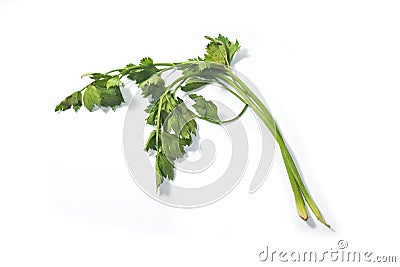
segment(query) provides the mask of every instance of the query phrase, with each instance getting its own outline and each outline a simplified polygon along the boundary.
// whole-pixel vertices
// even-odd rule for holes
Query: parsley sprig
[[[156,164],[155,163],[156,178],[155,185],[157,189],[166,179],[174,180],[174,161],[184,157],[186,153],[185,148],[191,145],[197,133],[197,126],[196,119],[201,119],[216,124],[229,123],[240,118],[249,107],[254,111],[274,136],[279,146],[293,192],[298,214],[302,219],[307,220],[309,216],[306,206],[307,204],[318,220],[330,227],[323,217],[304,184],[280,130],[270,112],[256,95],[249,88],[230,68],[231,63],[236,53],[240,48],[238,41],[232,42],[226,37],[220,35],[215,38],[205,36],[208,41],[205,57],[199,57],[177,63],[155,63],[152,59],[147,57],[142,59],[139,64],[129,64],[122,68],[103,73],[87,73],[81,76],[90,78],[91,82],[80,90],[75,92],[61,101],[56,107],[54,111],[63,111],[73,108],[76,112],[84,105],[90,112],[103,107],[115,110],[125,101],[120,90],[125,87],[123,81],[128,80],[134,81],[141,90],[142,96],[149,99],[149,104],[145,111],[149,114],[145,123],[155,128],[150,134],[145,146],[146,151],[155,150]],[[243,110],[235,117],[224,122],[219,118],[217,106],[213,102],[193,92],[198,91],[210,84],[217,84],[231,93],[243,103]],[[171,83],[167,85],[163,74],[172,70],[178,70],[183,74]],[[176,96],[178,89],[188,94],[194,103],[190,109],[182,99]]]

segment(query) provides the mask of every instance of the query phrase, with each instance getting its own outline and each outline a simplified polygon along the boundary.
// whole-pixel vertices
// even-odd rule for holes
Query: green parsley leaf
[[[88,77],[94,80],[106,79],[110,77],[109,75],[100,73],[86,73],[82,75],[81,78],[86,77]]]
[[[142,59],[141,58],[140,65],[143,66],[147,66],[145,67],[149,66],[153,66],[154,64],[153,60],[151,58],[147,57],[146,57]]]
[[[209,84],[209,82],[205,80],[194,77],[192,77],[187,80],[185,85],[181,87],[181,90],[185,92],[189,92],[200,88],[208,84]]]
[[[146,108],[146,112],[150,113],[146,120],[147,124],[154,126],[156,126],[157,122],[157,119],[158,111],[160,107],[159,103],[162,102],[161,104],[160,117],[160,125],[163,125],[169,113],[176,107],[177,103],[177,102],[174,98],[171,93],[169,93],[165,95],[165,96],[162,100],[158,99],[155,103],[150,105]]]
[[[100,93],[95,86],[91,85],[89,85],[85,91],[83,97],[84,106],[90,111],[94,111],[93,110],[95,106],[100,106],[101,104],[101,97]]]
[[[179,138],[177,135],[168,133],[169,132],[162,132],[161,136],[162,144],[162,150],[166,156],[170,159],[174,160],[183,157],[185,153],[183,146],[180,142]]]
[[[189,76],[202,76],[203,73],[210,70],[212,66],[213,65],[209,62],[201,61],[192,61],[188,63],[180,64],[178,67],[177,65],[178,69],[182,70],[183,74]]]
[[[109,88],[100,90],[101,94],[101,106],[104,107],[110,107],[114,110],[123,103],[124,103],[124,99],[122,95],[119,87],[114,86]]]
[[[201,96],[194,94],[190,94],[189,97],[195,101],[195,105],[194,103],[193,106],[199,115],[206,118],[211,119],[218,122],[222,120],[218,117],[218,109],[216,105],[211,101],[207,100],[205,100],[203,96]]]
[[[111,87],[116,87],[120,86],[121,81],[120,80],[119,76],[117,75],[107,80],[106,85],[107,89]]]
[[[204,59],[202,59],[199,55],[198,57],[190,59],[187,60],[189,61],[204,61]]]
[[[204,57],[205,59],[205,61],[217,63],[226,65],[230,65],[229,64],[225,48],[222,44],[218,42],[213,41],[208,44],[206,50],[208,51],[207,52]]]
[[[205,61],[218,63],[230,66],[230,65],[235,54],[240,48],[239,44],[237,40],[233,43],[227,37],[220,35],[216,38],[212,38],[208,36],[205,36],[206,39],[210,40],[210,43],[206,46],[207,53],[204,55]]]
[[[145,150],[148,151],[151,149],[152,150],[157,150],[156,141],[156,130],[153,130],[150,134],[150,135],[147,142],[146,142],[145,146]],[[161,141],[160,139],[159,142]]]
[[[165,178],[171,180],[175,179],[174,178],[174,166],[173,162],[171,162],[163,152],[159,152],[156,156],[156,167],[157,179],[156,183],[158,188],[161,183],[162,183],[164,177]]]
[[[196,135],[197,127],[197,122],[193,119],[197,116],[190,110],[187,107],[182,100],[178,98],[178,103],[175,109],[171,113],[168,117],[164,125],[167,131],[171,131],[171,128],[174,132],[174,133],[183,139],[191,140],[191,134]],[[182,141],[187,145],[191,145],[191,142],[187,143],[186,141]]]
[[[128,70],[127,77],[130,79],[134,81],[138,84],[139,84],[145,81],[158,72],[159,70],[153,63],[152,59],[147,57],[142,59],[139,66],[140,68],[133,69],[129,71]]]
[[[165,83],[163,79],[158,75],[153,75],[145,81],[139,84],[139,88],[143,89],[142,90],[142,96],[145,97],[151,96],[151,102],[153,102],[159,99],[161,95],[165,92]]]
[[[81,108],[82,104],[82,95],[81,91],[77,91],[67,97],[58,104],[55,109],[56,113],[58,111],[64,111],[69,109],[72,107],[75,111],[76,112]]]

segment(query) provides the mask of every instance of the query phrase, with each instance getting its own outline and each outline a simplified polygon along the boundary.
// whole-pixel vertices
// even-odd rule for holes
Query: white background
[[[157,266],[258,266],[270,264],[258,261],[258,253],[267,246],[277,250],[330,250],[341,239],[347,240],[352,250],[369,250],[381,255],[396,255],[400,236],[398,211],[400,128],[399,124],[400,54],[400,3],[396,1],[278,1],[271,2],[257,1],[181,1],[2,1],[0,5],[0,88],[1,92],[0,169],[0,266]],[[282,160],[277,156],[267,180],[259,191],[252,195],[247,194],[252,175],[246,175],[238,187],[222,200],[213,205],[193,210],[176,209],[159,204],[143,193],[132,180],[125,165],[122,147],[122,133],[125,109],[107,113],[69,112],[58,114],[53,112],[54,107],[63,97],[86,84],[79,76],[86,71],[104,71],[137,61],[144,56],[151,56],[158,61],[180,61],[202,54],[206,41],[201,36],[220,33],[238,39],[249,56],[236,64],[236,68],[247,76],[261,90],[297,157],[309,188],[335,232],[317,224],[313,229],[298,218]]]

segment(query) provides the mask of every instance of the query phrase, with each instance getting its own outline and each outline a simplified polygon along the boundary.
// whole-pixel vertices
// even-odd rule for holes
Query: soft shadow
[[[171,184],[168,182],[163,182],[159,187],[158,189],[159,191],[160,196],[164,195],[166,196],[170,196],[171,194]]]
[[[132,86],[131,87],[131,82],[128,82],[124,85],[126,86],[121,87],[121,93],[125,101],[125,102],[122,106],[128,105],[132,99],[133,99],[134,95],[130,89]]]
[[[250,57],[250,53],[249,55],[248,49],[244,48],[244,49],[239,50],[235,55],[231,63],[231,66],[233,66],[238,62],[243,59]]]
[[[309,216],[308,220],[306,222],[309,227],[314,229],[315,227],[316,229],[316,223],[313,217]]]

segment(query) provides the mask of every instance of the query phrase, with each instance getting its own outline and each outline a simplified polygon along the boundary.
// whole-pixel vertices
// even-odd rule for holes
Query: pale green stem
[[[308,216],[303,197],[305,199],[311,210],[322,223],[329,227],[329,226],[323,218],[321,213],[315,203],[312,199],[299,174],[297,168],[278,128],[272,116],[262,103],[240,79],[235,75],[230,74],[230,77],[241,86],[237,86],[231,79],[220,77],[219,78],[228,83],[237,90],[240,95],[247,100],[249,105],[266,125],[276,139],[280,147],[282,156],[284,161],[295,198],[296,206],[300,217],[307,220]]]

